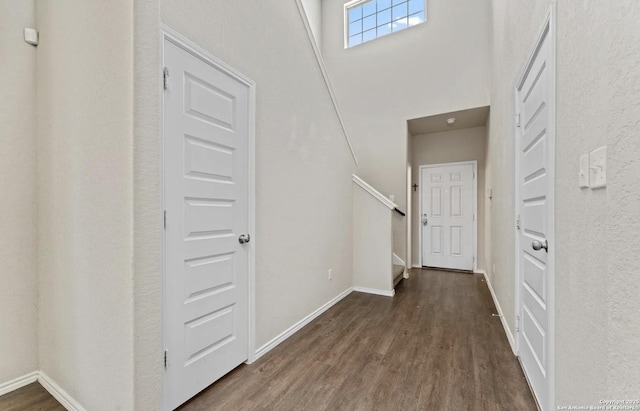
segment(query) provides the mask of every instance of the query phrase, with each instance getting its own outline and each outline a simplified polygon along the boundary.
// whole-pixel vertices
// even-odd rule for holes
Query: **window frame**
[[[364,41],[361,42],[352,46],[349,46],[349,10],[362,5],[371,1],[375,2],[378,0],[351,0],[344,4],[343,9],[343,17],[344,21],[343,34],[344,48],[347,49],[359,46],[361,45],[392,34],[403,31],[410,28],[419,26],[427,22],[427,0],[422,0],[424,5],[423,10],[424,16],[424,20],[421,22],[412,26],[408,26],[402,29],[378,36],[370,40]],[[376,9],[375,17],[379,13]],[[411,16],[408,14],[407,18]],[[391,23],[393,23],[392,19]]]

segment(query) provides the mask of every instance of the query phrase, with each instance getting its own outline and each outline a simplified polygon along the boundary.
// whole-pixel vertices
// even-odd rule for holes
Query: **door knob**
[[[426,214],[423,214],[422,223],[424,226],[428,225],[428,219]]]
[[[548,243],[546,239],[545,238],[544,242],[537,241],[533,241],[531,245],[534,250],[538,251],[544,248],[545,252],[548,252]]]
[[[239,236],[238,240],[240,244],[250,243],[250,235],[248,234],[243,234]]]

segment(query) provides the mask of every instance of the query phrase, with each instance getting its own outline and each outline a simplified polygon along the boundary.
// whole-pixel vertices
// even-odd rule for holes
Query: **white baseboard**
[[[504,317],[503,312],[494,291],[488,276],[483,272],[484,277],[487,284],[494,303],[500,317],[501,322],[506,335],[513,353],[513,354],[517,356],[517,352],[516,348],[515,339]]]
[[[487,276],[485,270],[481,270],[477,269],[475,271],[474,269],[474,274],[481,274],[485,276],[486,279]]]
[[[0,396],[1,396],[35,382],[38,380],[38,373],[39,372],[35,371],[7,382],[0,384]]]
[[[421,268],[423,267],[418,264],[414,264],[413,263],[412,268]]]
[[[393,297],[395,294],[395,290],[388,291],[363,287],[353,287],[353,291],[371,294],[389,297]]]
[[[254,361],[267,353],[298,331],[341,300],[350,294],[355,289],[351,287],[346,290],[319,308],[268,342],[256,350],[254,358]]]
[[[0,384],[0,396],[1,396],[37,381],[63,406],[70,411],[86,411],[83,407],[49,377],[43,371],[35,371],[5,383]]]
[[[83,407],[49,377],[45,373],[41,371],[38,374],[38,381],[55,399],[69,411],[86,411]]]

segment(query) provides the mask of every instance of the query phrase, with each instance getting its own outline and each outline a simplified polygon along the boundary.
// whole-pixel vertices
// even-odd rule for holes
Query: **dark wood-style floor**
[[[467,410],[536,410],[535,404],[518,363],[510,349],[499,319],[491,315],[495,310],[486,284],[480,275],[411,269],[411,278],[399,283],[394,299],[354,292],[252,365],[242,365],[181,407],[180,411],[217,410]],[[63,409],[36,383],[0,397],[0,410],[54,410]]]
[[[22,388],[4,395],[0,397],[0,410],[5,411],[25,411],[29,410],[46,411],[65,411],[65,408],[41,386],[37,381]]]
[[[524,411],[537,409],[517,360],[512,353],[498,317],[485,281],[481,275],[421,270],[411,270],[411,278],[400,283],[393,298],[353,293],[252,365],[242,365],[181,407],[180,411],[217,410],[404,410],[513,410]]]

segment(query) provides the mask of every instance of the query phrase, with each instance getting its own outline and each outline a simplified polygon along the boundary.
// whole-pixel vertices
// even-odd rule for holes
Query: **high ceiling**
[[[489,106],[439,114],[420,118],[412,119],[408,121],[408,128],[410,135],[414,136],[423,134],[427,134],[482,126],[486,125],[489,112]],[[453,125],[446,124],[449,117],[457,119]]]

